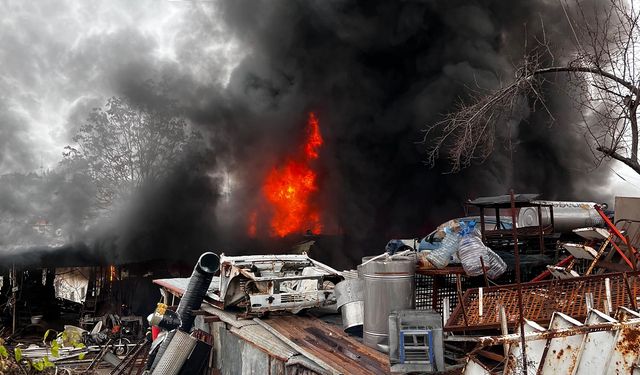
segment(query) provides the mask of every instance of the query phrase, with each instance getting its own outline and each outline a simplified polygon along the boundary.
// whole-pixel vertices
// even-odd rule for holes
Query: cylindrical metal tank
[[[604,225],[604,221],[594,208],[595,202],[578,202],[556,201],[539,201],[544,205],[553,205],[554,231],[559,233],[570,232],[574,229],[578,228]],[[538,215],[538,207],[522,207],[519,212],[517,222],[517,227],[539,226]],[[541,214],[543,225],[551,225],[550,211],[550,207],[542,207]]]
[[[398,257],[387,259],[380,259],[364,264],[361,269],[364,281],[364,318],[363,343],[377,350],[382,346],[388,345],[388,319],[390,312],[413,309],[415,305],[415,284],[414,280],[415,270],[415,256],[408,257]],[[372,257],[364,257],[362,262],[364,263]]]
[[[337,308],[341,309],[343,328],[346,333],[362,336],[364,313],[364,281],[360,278],[346,279],[336,285],[334,290],[337,301]]]

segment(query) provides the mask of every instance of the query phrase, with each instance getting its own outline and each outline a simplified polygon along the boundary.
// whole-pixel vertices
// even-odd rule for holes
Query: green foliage
[[[134,107],[121,98],[114,97],[108,100],[104,108],[96,108],[89,116],[85,124],[80,127],[78,133],[73,137],[74,145],[66,146],[64,153],[65,161],[84,165],[89,175],[96,185],[98,202],[104,206],[110,205],[115,199],[128,197],[138,189],[147,184],[156,182],[166,174],[171,166],[179,159],[183,150],[192,136],[187,123],[173,104],[167,101],[166,105],[151,108]]]
[[[49,330],[44,333],[43,340],[44,345],[49,345],[51,358],[60,358],[60,350],[65,347],[72,347],[78,349],[87,348],[81,341],[80,343],[81,335],[65,331],[58,333],[54,330]],[[56,366],[54,362],[52,362],[49,355],[45,355],[44,357],[37,359],[24,359],[21,348],[15,348],[14,350],[16,363],[23,363],[24,366],[37,372],[42,372],[48,369]],[[8,357],[8,354],[5,347],[1,345],[2,343],[0,340],[0,359]],[[80,359],[84,359],[86,353],[82,353],[77,357]],[[3,374],[3,365],[0,360],[0,374]],[[47,339],[51,338],[55,333],[55,338],[50,341],[50,343],[47,343]]]
[[[59,357],[59,345],[57,340],[53,340],[51,346],[51,353],[53,357]]]
[[[82,343],[77,343],[73,344],[74,348],[86,348],[86,346]],[[85,358],[86,353],[81,353],[78,358],[81,360]]]
[[[9,355],[7,350],[5,346],[4,345],[0,345],[0,358],[2,358],[7,359]]]
[[[43,337],[43,342],[46,343],[48,336],[53,332],[57,332],[57,331],[50,329],[48,329],[45,333]]]

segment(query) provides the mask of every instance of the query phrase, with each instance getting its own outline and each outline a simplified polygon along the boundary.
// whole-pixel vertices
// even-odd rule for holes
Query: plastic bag
[[[482,243],[481,239],[472,232],[463,235],[460,241],[460,247],[459,245],[458,255],[462,264],[463,268],[468,276],[478,276],[483,274],[482,264],[479,258],[488,259],[488,248]]]
[[[475,222],[471,221],[463,226],[462,236],[458,253],[461,262],[467,276],[478,276],[483,274],[482,262],[486,269],[487,277],[494,279],[500,276],[506,271],[507,267],[506,263],[494,252],[482,242],[479,231],[475,227]]]
[[[487,275],[490,279],[494,279],[500,276],[507,270],[507,266],[500,256],[487,247],[488,259],[482,259],[485,263],[485,267],[487,267]]]
[[[427,259],[431,264],[437,268],[442,268],[446,267],[449,263],[453,255],[458,251],[460,240],[460,235],[452,229],[447,226],[444,230],[446,234],[444,238],[441,242],[441,246],[437,249],[432,251],[427,255]]]

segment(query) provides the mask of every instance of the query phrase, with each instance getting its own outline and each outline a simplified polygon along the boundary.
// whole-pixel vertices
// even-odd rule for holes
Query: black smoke
[[[462,201],[482,195],[502,194],[512,187],[521,192],[542,192],[547,199],[595,199],[584,186],[604,179],[604,173],[586,173],[590,154],[579,132],[572,127],[575,116],[568,99],[549,86],[549,105],[559,120],[550,128],[548,115],[538,112],[528,117],[514,129],[514,150],[498,143],[493,158],[457,174],[444,174],[450,167],[443,161],[431,169],[424,165],[424,145],[417,143],[425,126],[440,119],[442,114],[452,110],[457,98],[465,98],[468,86],[490,88],[514,74],[513,65],[524,53],[524,44],[542,36],[542,22],[547,36],[558,50],[570,48],[567,24],[559,4],[539,1],[502,2],[498,1],[450,2],[313,1],[309,2],[230,1],[222,3],[223,17],[229,28],[252,50],[234,71],[221,106],[220,97],[214,97],[204,110],[196,108],[190,113],[207,129],[230,138],[230,156],[251,196],[265,171],[274,161],[273,155],[284,155],[292,149],[308,111],[317,111],[326,141],[321,157],[323,172],[320,198],[326,209],[326,218],[362,244],[352,251],[375,252],[377,246],[392,236],[419,234],[448,218],[463,215]]]
[[[443,220],[464,215],[463,202],[469,198],[506,193],[512,186],[518,192],[542,192],[547,199],[601,199],[586,187],[605,181],[604,172],[586,173],[591,157],[579,132],[573,130],[575,111],[569,108],[569,100],[547,86],[553,111],[563,113],[551,128],[545,113],[525,114],[512,130],[514,150],[497,143],[494,156],[457,174],[447,174],[449,167],[444,160],[432,168],[426,167],[422,130],[453,109],[457,100],[467,98],[470,86],[490,89],[514,75],[514,65],[524,54],[525,41],[530,45],[545,32],[558,54],[570,52],[569,30],[559,2],[535,1],[312,1],[225,0],[214,4],[227,32],[239,41],[246,53],[232,73],[227,86],[186,69],[197,61],[199,70],[219,71],[219,65],[202,49],[204,39],[220,37],[212,20],[192,11],[188,31],[178,34],[178,62],[156,58],[146,39],[131,29],[99,37],[71,56],[81,67],[110,63],[103,78],[115,92],[135,104],[150,105],[161,98],[144,83],[151,79],[163,87],[162,100],[172,99],[203,135],[205,149],[190,150],[163,185],[154,187],[132,207],[131,213],[108,242],[112,252],[121,256],[166,257],[194,256],[203,251],[249,252],[275,245],[249,241],[246,237],[247,215],[261,202],[260,186],[267,171],[297,147],[309,110],[317,113],[325,141],[317,166],[321,177],[318,203],[323,209],[325,225],[336,229],[345,239],[328,250],[334,259],[341,253],[356,259],[364,253],[379,253],[388,238],[426,234]],[[120,60],[107,51],[123,47],[127,58]],[[233,188],[224,194],[225,174],[233,176]]]

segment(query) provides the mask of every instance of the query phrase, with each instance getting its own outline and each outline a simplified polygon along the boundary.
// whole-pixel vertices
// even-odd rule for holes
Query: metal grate
[[[415,274],[415,310],[434,310],[441,314],[443,313],[443,302],[445,298],[449,298],[450,312],[457,306],[458,300],[458,295],[456,285],[456,274],[435,275],[431,275]],[[460,274],[461,286],[463,291],[469,288],[478,287],[484,285],[484,279],[481,277],[476,277],[470,278]]]
[[[626,274],[620,273],[583,277],[571,279],[536,282],[522,284],[523,309],[525,318],[543,324],[548,323],[554,311],[558,311],[580,320],[585,318],[587,314],[586,293],[593,296],[594,307],[605,311],[610,309],[615,311],[619,306],[634,306],[640,285],[637,277],[640,271]],[[498,306],[502,305],[505,309],[509,326],[514,326],[517,322],[519,314],[518,309],[517,286],[513,284],[483,289],[482,312],[480,316],[480,305],[478,295],[478,289],[468,289],[463,296],[464,304],[464,312],[461,306],[457,305],[444,329],[451,331],[462,330],[469,327],[477,329],[499,327],[499,319]],[[608,278],[611,298],[608,302],[606,288]]]

